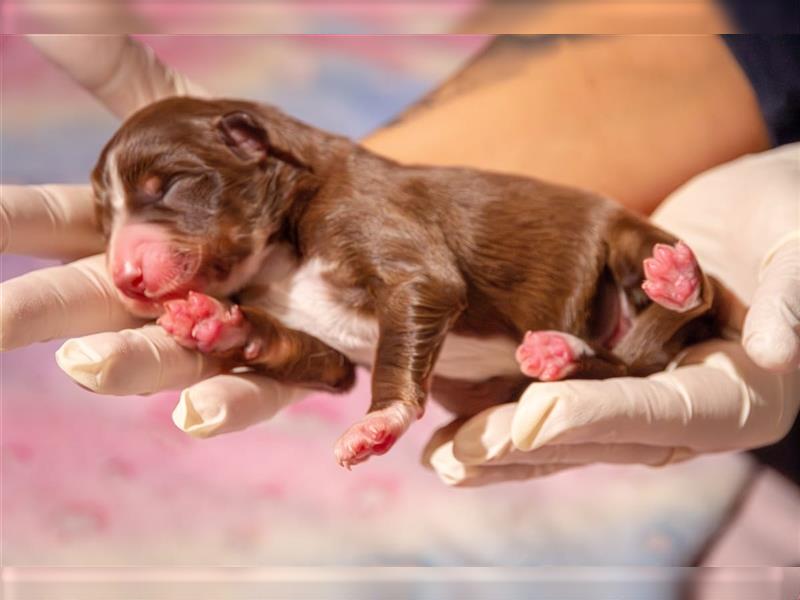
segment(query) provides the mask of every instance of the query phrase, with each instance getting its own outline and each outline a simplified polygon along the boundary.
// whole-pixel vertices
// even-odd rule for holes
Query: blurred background
[[[80,389],[58,369],[53,358],[58,341],[0,355],[2,366],[2,562],[5,568],[104,567],[196,568],[236,566],[329,568],[406,566],[481,567],[664,567],[696,564],[734,512],[755,469],[746,455],[711,456],[663,469],[590,467],[524,483],[501,484],[484,489],[450,489],[418,464],[420,452],[431,432],[449,419],[434,406],[390,454],[345,473],[331,456],[334,440],[369,404],[364,372],[356,390],[344,398],[319,394],[288,409],[268,423],[246,431],[203,441],[190,438],[175,428],[170,417],[178,392],[144,397],[100,397]],[[314,125],[357,138],[378,127],[441,82],[488,44],[487,36],[425,37],[344,37],[140,35],[164,61],[213,92],[272,103]],[[19,35],[2,37],[2,183],[86,182],[100,149],[118,125],[114,118],[43,58]],[[479,31],[481,2],[443,2],[432,12],[410,13],[403,3],[376,3],[374,11],[336,11],[308,16],[306,2],[293,9],[282,3],[267,7],[275,31],[303,24],[305,31],[395,30],[407,26],[444,31]],[[599,574],[579,585],[622,589],[631,598],[678,598],[688,593],[690,573],[634,579]],[[131,2],[131,17],[147,31],[202,25],[203,11],[186,16],[176,4]],[[12,3],[4,4],[4,31],[18,31],[33,23],[70,24]],[[432,592],[430,584],[411,576],[400,597],[486,597],[485,587],[466,584],[447,596]],[[3,254],[0,279],[5,280],[50,263]],[[347,589],[344,597],[387,597],[385,583]],[[708,10],[703,31],[728,28],[708,2],[697,2],[693,9]],[[229,32],[254,22],[233,11],[216,27]],[[503,589],[516,594],[533,589],[530,581],[510,579]],[[7,597],[51,597],[22,594],[10,578]],[[314,570],[302,577],[314,581]]]
[[[5,0],[0,9],[4,17],[2,31],[13,33],[25,32],[82,33],[93,31],[155,33],[346,33],[350,34],[401,33],[611,33],[719,33],[735,30],[714,0],[697,0],[678,2],[670,0],[375,0],[330,1],[326,0],[257,0],[220,2],[213,0],[129,0],[125,2],[108,2],[104,0]],[[769,6],[755,6],[746,10],[769,11]],[[770,5],[770,2],[751,3],[746,0],[738,4]],[[125,18],[120,20],[120,5],[124,5]]]

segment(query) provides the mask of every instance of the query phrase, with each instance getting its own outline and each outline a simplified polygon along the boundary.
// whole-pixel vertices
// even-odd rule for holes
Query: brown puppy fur
[[[472,376],[433,375],[444,339],[453,333],[464,338],[501,338],[517,345],[529,330],[567,333],[573,358],[561,376],[601,378],[624,375],[645,375],[663,368],[683,345],[717,334],[722,294],[718,283],[697,271],[696,300],[675,311],[651,300],[642,290],[644,260],[651,256],[655,244],[675,245],[677,239],[600,196],[531,179],[468,169],[401,165],[371,153],[350,140],[309,127],[271,107],[241,101],[174,98],[151,105],[130,118],[104,149],[93,175],[100,219],[113,242],[115,227],[125,237],[123,222],[157,224],[169,232],[172,262],[193,255],[180,283],[221,297],[236,294],[243,300],[244,327],[227,303],[219,310],[239,333],[220,346],[216,337],[206,350],[228,357],[231,365],[248,365],[283,381],[344,391],[352,384],[354,355],[309,327],[304,331],[287,326],[267,310],[244,301],[262,292],[252,270],[241,271],[247,259],[269,255],[269,248],[288,247],[294,271],[316,259],[331,267],[321,273],[331,301],[357,318],[376,323],[378,332],[372,365],[372,414],[383,416],[365,420],[337,454],[346,467],[385,451],[406,428],[411,415],[420,415],[429,392],[457,415],[473,414],[489,405],[515,400],[531,377],[504,371],[477,381]],[[127,295],[156,304],[171,300],[170,294],[126,291]],[[173,330],[180,342],[203,349],[196,330]],[[389,415],[386,410],[400,405],[412,410]]]

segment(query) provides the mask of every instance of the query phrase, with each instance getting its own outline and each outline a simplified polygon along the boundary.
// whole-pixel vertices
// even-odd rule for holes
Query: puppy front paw
[[[184,347],[207,353],[222,354],[236,348],[245,347],[245,355],[249,350],[248,338],[251,328],[238,306],[233,304],[225,304],[207,295],[190,291],[186,299],[172,300],[164,303],[164,314],[156,321]]]

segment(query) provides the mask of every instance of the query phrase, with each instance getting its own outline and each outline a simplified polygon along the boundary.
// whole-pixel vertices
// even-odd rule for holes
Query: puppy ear
[[[268,152],[269,144],[267,133],[254,117],[243,111],[236,111],[223,116],[218,123],[218,128],[222,134],[224,142],[240,159],[247,161],[256,161],[261,162],[265,160]]]

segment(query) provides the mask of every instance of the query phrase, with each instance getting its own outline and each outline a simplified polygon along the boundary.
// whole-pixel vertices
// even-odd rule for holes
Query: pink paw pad
[[[517,349],[516,358],[520,365],[520,369],[525,375],[544,381],[556,381],[564,378],[577,368],[577,360],[581,355],[591,351],[579,339],[561,332],[551,331],[528,331],[525,336],[523,342]]]
[[[412,408],[405,406],[394,406],[370,413],[359,422],[349,428],[337,441],[334,451],[338,463],[349,470],[352,466],[365,461],[373,455],[382,455],[389,451],[396,441],[407,429],[412,419]]]
[[[662,244],[656,244],[653,251],[653,256],[644,261],[645,280],[642,284],[642,288],[650,299],[664,307],[679,312],[684,312],[692,309],[700,304],[700,272],[695,256],[689,247],[682,242],[678,242],[673,246]]]
[[[209,296],[194,292],[189,292],[187,299],[171,300],[164,304],[165,313],[158,319],[158,323],[182,345],[188,348],[197,349],[203,352],[222,352],[245,345],[250,328],[238,306],[232,305],[228,308],[222,303]]]

